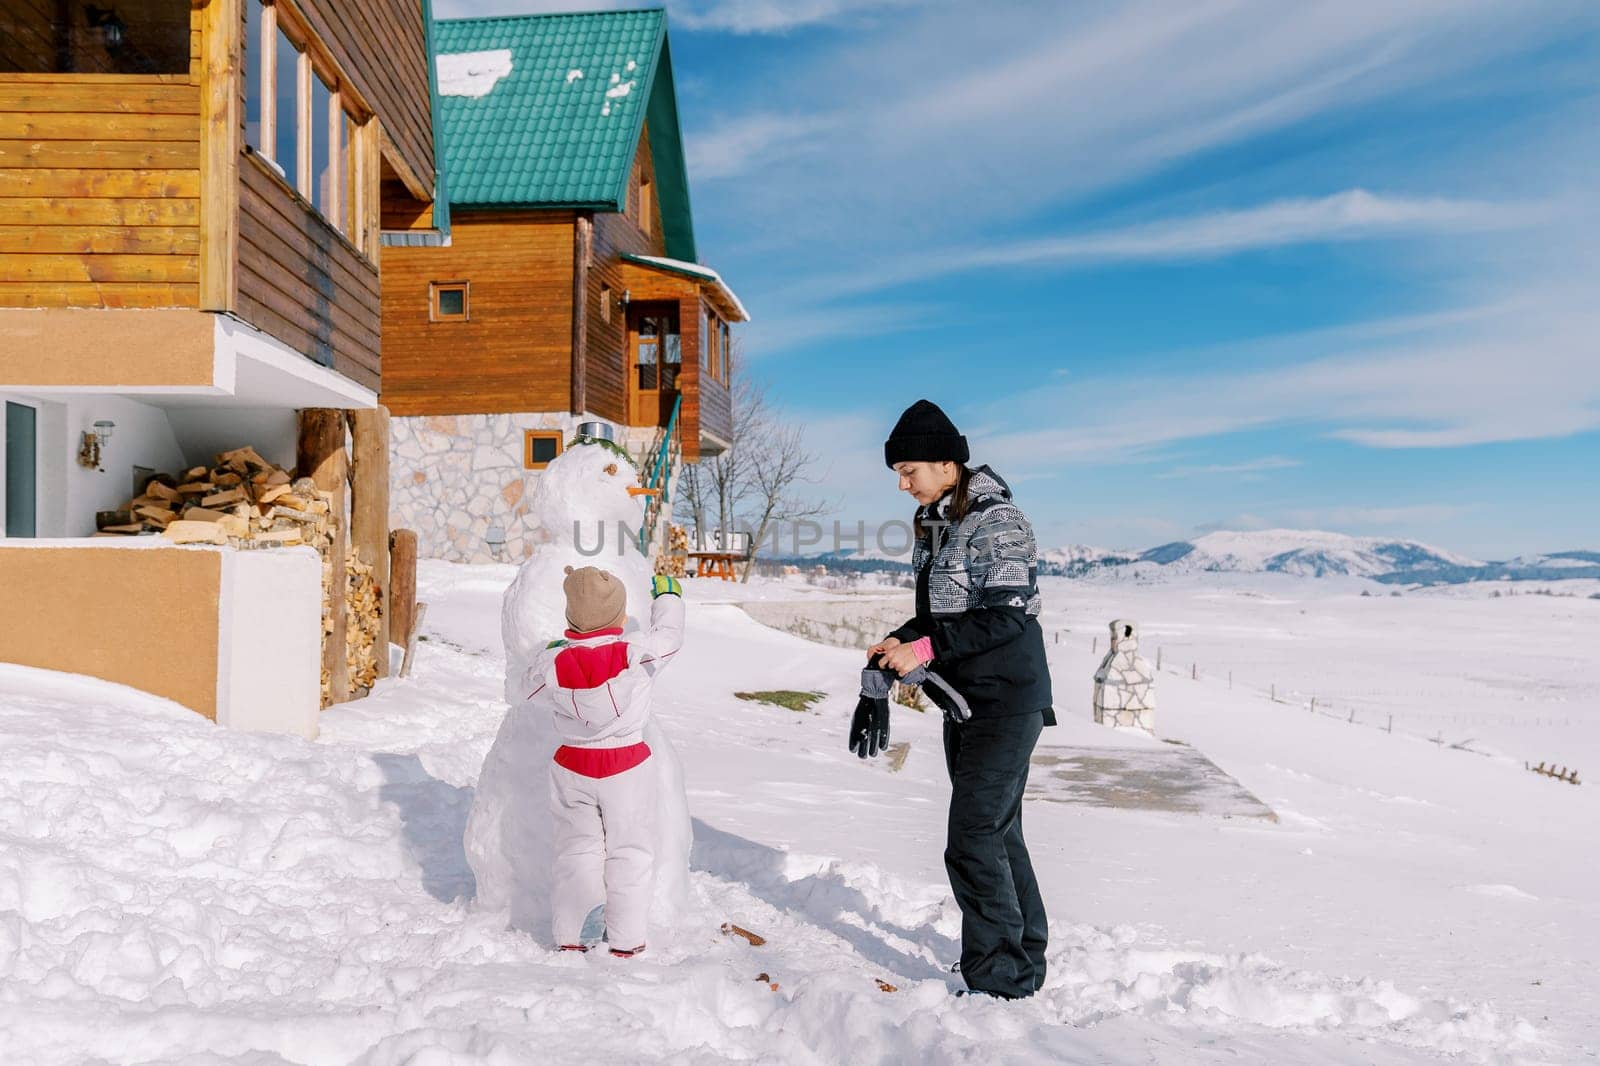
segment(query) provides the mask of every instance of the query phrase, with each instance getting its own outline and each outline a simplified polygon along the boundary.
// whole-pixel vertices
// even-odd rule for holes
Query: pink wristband
[[[925,664],[934,660],[934,655],[930,637],[924,636],[912,643],[911,648],[916,655],[920,663]]]

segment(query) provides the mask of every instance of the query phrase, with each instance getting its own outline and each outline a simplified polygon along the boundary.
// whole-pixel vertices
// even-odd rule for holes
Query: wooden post
[[[390,641],[404,648],[413,629],[416,612],[416,585],[417,533],[406,529],[396,529],[391,532],[389,540],[390,552]]]
[[[238,167],[241,123],[238,86],[244,17],[236,0],[214,0],[201,11],[202,105],[200,171],[200,248],[199,307],[210,311],[231,311],[235,309],[238,230]],[[249,42],[252,49],[259,48],[259,42]]]
[[[1392,729],[1393,715],[1389,713],[1388,717],[1387,732],[1392,733]]]
[[[380,406],[375,409],[351,411],[349,419],[352,441],[351,494],[351,547],[361,561],[372,567],[372,577],[376,587],[380,612],[376,644],[378,677],[388,676],[388,646],[390,642],[389,577],[389,414],[387,408]]]
[[[1191,680],[1198,680],[1198,669],[1196,663],[1191,663]]]
[[[407,636],[402,664],[399,673],[400,678],[404,678],[409,676],[414,658],[421,624],[426,612],[427,603],[417,603],[412,628]]]
[[[329,515],[332,537],[332,546],[325,564],[331,567],[327,605],[332,625],[331,632],[324,633],[322,661],[329,678],[329,702],[340,703],[349,699],[351,690],[347,657],[346,566],[349,527],[346,515],[347,458],[345,448],[345,418],[342,409],[311,408],[300,411],[297,450],[299,475],[312,478],[317,490],[331,494]]]

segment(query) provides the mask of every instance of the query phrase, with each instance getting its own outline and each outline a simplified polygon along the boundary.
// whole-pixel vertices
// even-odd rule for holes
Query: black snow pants
[[[944,723],[944,744],[952,791],[945,862],[955,898],[963,917],[960,968],[970,989],[1009,998],[1029,997],[1043,985],[1046,971],[1047,917],[1022,832],[1021,809],[1031,755],[1044,725],[1043,713],[992,718],[974,718],[962,724]]]

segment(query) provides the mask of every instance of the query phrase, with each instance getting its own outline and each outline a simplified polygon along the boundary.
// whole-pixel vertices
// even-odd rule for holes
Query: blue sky
[[[1188,3],[914,3],[901,0],[692,0],[667,3],[702,260],[720,269],[756,317],[743,333],[742,365],[807,432],[841,516],[875,522],[907,511],[881,461],[881,443],[901,408],[922,395],[939,402],[1016,491],[1045,544],[1143,547],[1220,528],[1296,527],[1412,537],[1483,558],[1600,544],[1600,4],[1201,0]],[[439,17],[604,7],[523,0],[434,0]]]

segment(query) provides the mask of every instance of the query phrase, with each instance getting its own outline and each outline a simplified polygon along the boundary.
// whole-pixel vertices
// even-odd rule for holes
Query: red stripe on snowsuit
[[[596,646],[578,645],[562,650],[556,657],[555,663],[557,684],[566,689],[592,689],[603,685],[628,668],[628,646],[626,642],[616,641]]]
[[[631,745],[611,748],[576,747],[563,745],[556,750],[554,760],[557,765],[585,777],[601,779],[618,775],[641,764],[650,757],[651,751],[647,744],[641,742]]]

